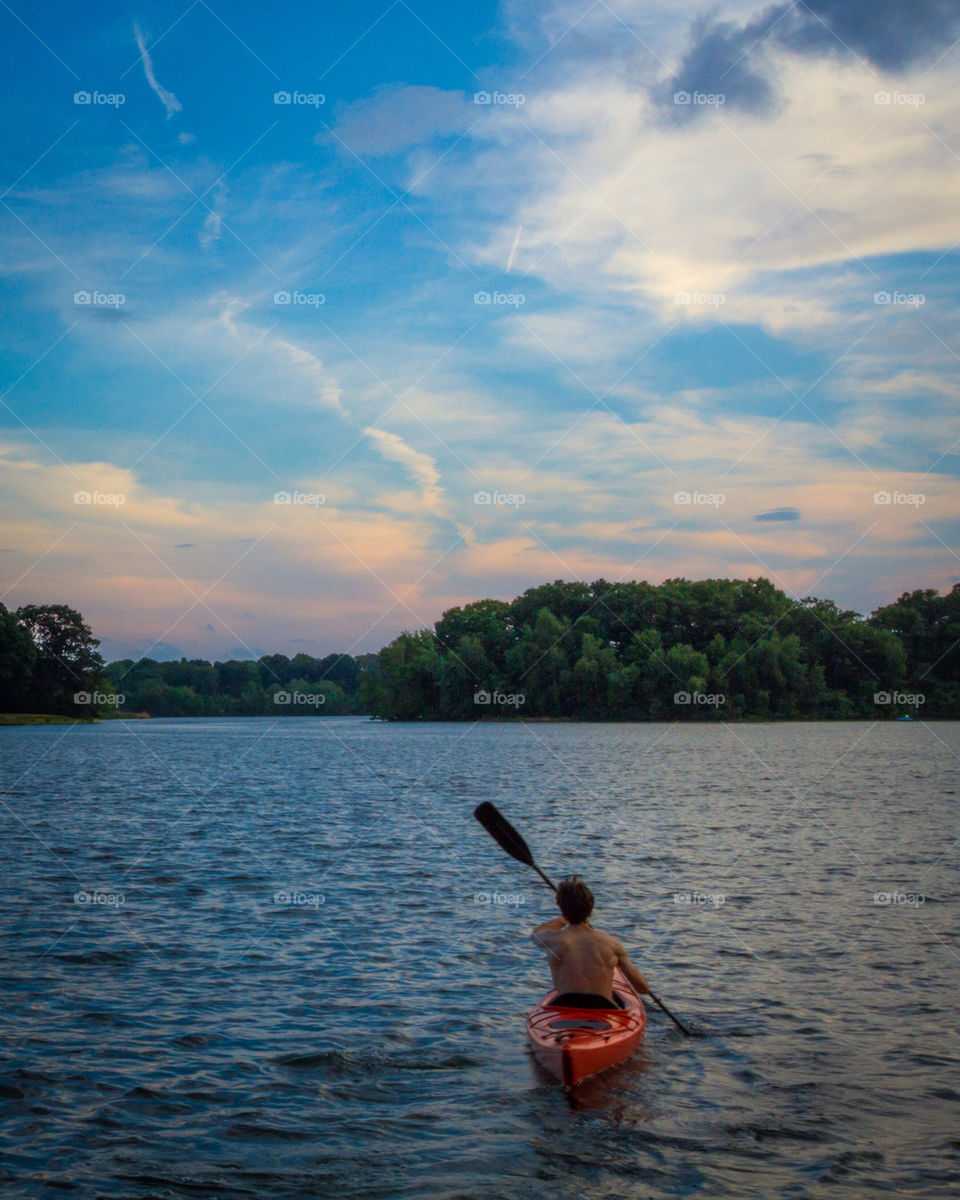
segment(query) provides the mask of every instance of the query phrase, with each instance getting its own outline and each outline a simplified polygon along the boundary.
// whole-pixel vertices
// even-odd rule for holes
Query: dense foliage
[[[960,584],[943,597],[934,590],[916,590],[864,618],[825,599],[794,601],[764,578],[749,580],[669,580],[662,584],[557,581],[528,590],[511,602],[486,599],[447,611],[432,629],[402,634],[376,655],[266,655],[255,661],[124,660],[104,666],[88,626],[67,606],[27,606],[11,613],[0,603],[0,710],[82,715],[146,712],[153,716],[369,714],[388,719],[472,719],[491,716],[606,720],[883,718],[905,714],[923,717],[960,718]]]
[[[339,715],[359,712],[359,680],[366,665],[377,658],[374,654],[354,658],[347,654],[332,654],[320,659],[301,653],[292,658],[281,654],[266,655],[255,661],[235,660],[211,663],[202,659],[167,662],[122,660],[110,664],[104,673],[111,693],[124,695],[123,709],[128,712],[147,712],[152,716],[272,715],[276,716]]]
[[[764,578],[749,580],[670,580],[658,586],[642,583],[552,583],[530,589],[511,602],[484,600],[448,611],[432,630],[403,634],[380,652],[378,665],[361,686],[364,703],[370,713],[386,718],[472,719],[482,715],[627,720],[883,717],[893,715],[960,717],[960,584],[947,595],[917,590],[866,618],[814,597],[796,603]]]
[[[90,702],[78,706],[74,699],[78,695],[85,696],[92,692],[103,667],[103,660],[97,650],[99,643],[78,612],[64,605],[41,606],[29,604],[12,613],[0,602],[0,711],[90,715]]]

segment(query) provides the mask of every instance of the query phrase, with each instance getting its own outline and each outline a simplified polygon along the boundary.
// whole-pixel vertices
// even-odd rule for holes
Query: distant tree
[[[79,613],[65,605],[27,605],[17,610],[17,619],[32,641],[36,651],[31,692],[32,711],[65,714],[73,713],[90,715],[90,707],[78,708],[74,703],[73,694],[94,691],[104,665],[103,660],[97,650],[99,643]]]
[[[287,655],[280,654],[264,655],[258,659],[260,685],[268,690],[285,687],[296,673],[296,668]]]
[[[331,715],[363,712],[383,718],[473,720],[479,717],[562,717],[597,720],[796,719],[894,716],[874,703],[875,691],[903,690],[924,695],[923,716],[960,717],[960,584],[945,596],[929,589],[906,593],[868,618],[812,596],[796,602],[764,577],[749,579],[668,580],[663,583],[556,580],[530,589],[512,601],[484,599],[446,610],[433,628],[403,633],[377,654],[267,655],[256,661],[158,663],[148,659],[110,664],[105,676],[127,694],[127,710],[163,715]],[[38,654],[32,643],[10,651],[10,630],[0,613],[0,678],[26,678],[23,655]],[[478,707],[473,698],[478,691],[524,694],[524,705]],[[676,704],[677,692],[723,695],[724,704]],[[313,702],[277,706],[274,695],[283,689],[311,697]]]
[[[543,716],[557,716],[566,715],[562,701],[569,670],[569,662],[563,644],[570,627],[570,621],[556,616],[549,608],[544,607],[537,611],[532,624],[526,627],[516,645],[509,653],[507,666],[518,692],[526,696],[522,715]]]
[[[375,679],[364,692],[372,714],[381,717],[406,720],[434,716],[438,712],[443,664],[432,631],[423,630],[416,633],[403,633],[380,653],[379,668]]]
[[[764,577],[748,579],[667,580],[663,584],[555,581],[531,588],[510,603],[487,599],[448,610],[434,626],[434,638],[407,633],[382,651],[379,665],[368,668],[361,695],[369,711],[382,715],[471,720],[479,715],[470,694],[477,687],[525,694],[524,706],[498,715],[662,720],[879,716],[873,693],[909,684],[926,695],[925,714],[960,716],[960,584],[946,597],[931,591],[911,593],[867,619],[830,601],[811,597],[797,602]],[[723,697],[723,703],[676,704],[675,695],[686,692]]]
[[[19,622],[16,615],[0,603],[0,712],[28,712],[33,701],[33,674],[36,657],[36,650],[30,634]]]
[[[261,670],[258,662],[247,660],[227,660],[229,661],[214,663],[218,679],[218,690],[224,695],[239,700],[244,696],[246,704],[250,702],[252,694],[250,684],[259,690]]]

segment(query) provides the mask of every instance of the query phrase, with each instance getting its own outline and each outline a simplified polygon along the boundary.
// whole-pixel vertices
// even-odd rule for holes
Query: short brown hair
[[[594,896],[591,890],[577,874],[561,881],[557,889],[556,896],[557,903],[563,914],[570,924],[580,924],[588,919],[594,907]]]

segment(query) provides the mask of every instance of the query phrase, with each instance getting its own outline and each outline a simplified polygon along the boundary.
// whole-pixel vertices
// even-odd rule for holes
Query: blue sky
[[[108,656],[370,650],[472,598],[510,595],[551,578],[615,579],[765,575],[794,595],[821,594],[865,613],[912,587],[948,588],[958,580],[957,237],[960,4],[831,2],[780,5],[611,2],[297,4],[279,7],[197,3],[98,6],[93,16],[55,4],[3,5],[2,365],[0,590],[6,603],[65,602],[84,611]]]

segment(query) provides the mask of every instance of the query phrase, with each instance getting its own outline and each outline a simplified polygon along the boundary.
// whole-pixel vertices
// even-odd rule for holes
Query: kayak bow
[[[627,1060],[637,1051],[646,1027],[646,1012],[642,1002],[629,986],[618,968],[614,975],[613,990],[627,1007],[620,1009],[593,1009],[556,1006],[551,1003],[558,993],[555,989],[543,997],[527,1018],[527,1031],[533,1052],[542,1065],[567,1086],[574,1086],[583,1079]]]

